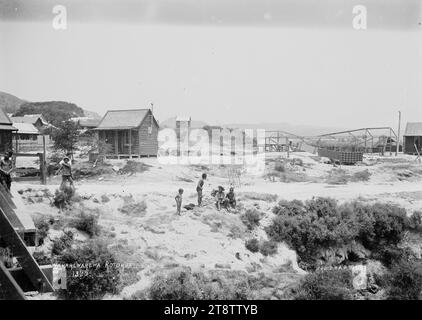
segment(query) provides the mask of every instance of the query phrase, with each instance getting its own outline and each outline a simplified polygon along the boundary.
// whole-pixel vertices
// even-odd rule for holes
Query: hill
[[[13,95],[3,92],[0,91],[0,108],[4,110],[7,113],[14,113],[18,110],[20,106],[26,102],[26,101],[19,98]]]
[[[48,122],[56,126],[61,122],[72,117],[88,117],[96,119],[101,119],[101,116],[94,112],[85,110],[73,103],[61,101],[30,102],[4,92],[0,92],[0,107],[8,113],[12,113],[16,116],[22,116],[26,114],[42,114]]]

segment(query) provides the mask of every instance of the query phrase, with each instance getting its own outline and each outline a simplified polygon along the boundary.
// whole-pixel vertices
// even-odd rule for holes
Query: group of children
[[[211,195],[215,197],[217,210],[220,210],[222,207],[227,209],[236,207],[236,200],[233,186],[232,188],[231,186],[229,191],[226,195],[223,188],[225,187],[219,186],[217,191],[211,193]],[[205,181],[207,178],[207,174],[203,173],[196,187],[197,195],[198,206],[202,206],[203,192],[203,188]],[[177,212],[178,215],[181,215],[182,200],[184,191],[182,188],[180,188],[175,198],[176,202]]]

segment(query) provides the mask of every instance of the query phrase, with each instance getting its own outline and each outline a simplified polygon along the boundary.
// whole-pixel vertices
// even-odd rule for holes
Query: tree
[[[72,121],[64,121],[60,127],[53,130],[52,137],[54,141],[54,148],[57,150],[62,150],[69,154],[73,154],[74,150],[76,150],[76,144],[78,140],[79,134],[80,136],[79,129],[79,125]]]

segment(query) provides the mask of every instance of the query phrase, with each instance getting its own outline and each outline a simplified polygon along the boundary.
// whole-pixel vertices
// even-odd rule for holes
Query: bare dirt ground
[[[245,248],[245,240],[255,237],[267,240],[264,228],[273,218],[271,210],[277,201],[297,199],[304,200],[319,196],[330,197],[343,201],[358,199],[365,201],[378,201],[396,203],[406,208],[410,212],[422,209],[422,165],[415,162],[413,156],[367,156],[361,164],[353,166],[342,166],[343,173],[349,177],[366,169],[369,173],[369,181],[348,181],[334,184],[327,179],[331,171],[340,169],[309,153],[290,153],[290,159],[301,159],[300,164],[285,164],[285,170],[293,176],[300,175],[302,182],[291,182],[271,181],[261,176],[243,174],[240,178],[240,184],[235,189],[240,209],[233,212],[217,211],[210,192],[219,185],[225,186],[227,190],[230,185],[226,167],[214,166],[207,167],[175,165],[160,165],[156,159],[141,159],[150,166],[146,171],[132,175],[109,174],[75,181],[79,200],[73,205],[84,210],[96,210],[100,213],[99,224],[122,264],[126,264],[131,275],[120,295],[106,298],[113,299],[129,298],[133,294],[148,287],[155,275],[182,266],[187,266],[195,270],[241,271],[249,274],[271,276],[277,279],[277,285],[262,293],[261,298],[277,298],[284,288],[297,281],[304,272],[297,265],[296,253],[283,244],[279,245],[277,255],[264,257],[261,253],[253,253]],[[29,183],[15,183],[14,188],[20,192],[25,203],[33,216],[48,215],[58,217],[64,214],[50,204],[52,196],[61,181],[56,176],[45,186]],[[196,203],[196,183],[204,171],[209,177],[204,187],[204,207],[187,210],[183,209],[181,216],[176,215],[175,196],[179,187],[185,190],[183,204]],[[264,214],[260,226],[252,231],[247,230],[240,218],[241,211],[248,208],[255,208]],[[271,170],[273,164],[287,155],[274,153],[266,156],[267,169]],[[51,230],[49,236],[52,240],[60,234],[61,230]],[[122,167],[125,161],[110,161],[113,166]],[[82,233],[80,239],[85,240]]]

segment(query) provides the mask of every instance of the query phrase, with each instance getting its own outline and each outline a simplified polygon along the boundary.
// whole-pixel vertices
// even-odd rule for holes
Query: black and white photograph
[[[167,319],[208,318],[223,316],[234,318],[269,317],[262,302],[281,307],[289,300],[379,300],[422,300],[422,0],[0,0],[0,300],[124,300],[140,304],[158,301],[153,312]]]

